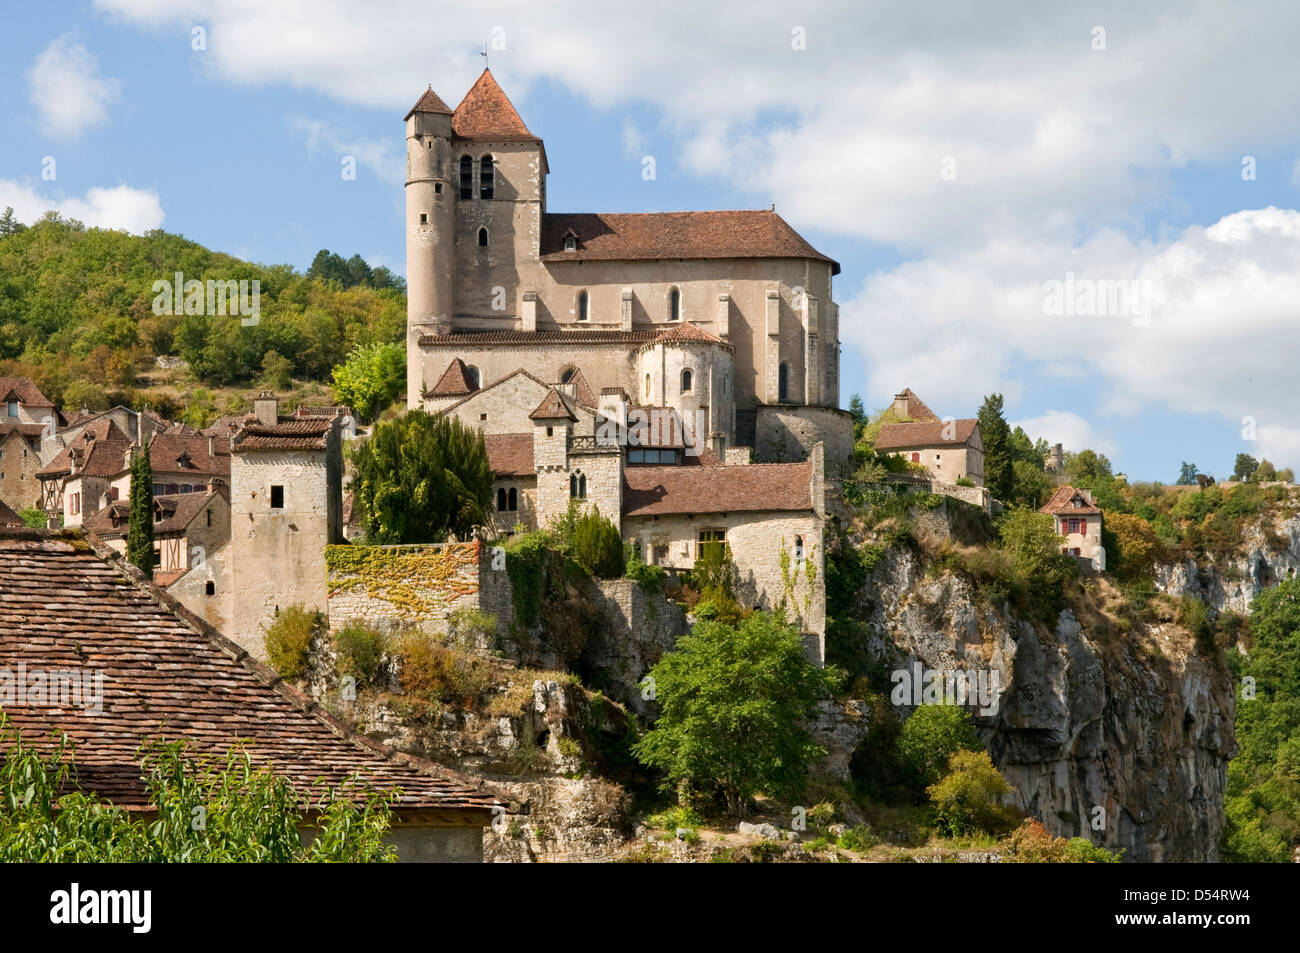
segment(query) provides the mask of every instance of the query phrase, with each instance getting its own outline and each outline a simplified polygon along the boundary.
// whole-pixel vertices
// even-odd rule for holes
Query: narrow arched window
[[[783,362],[779,365],[778,374],[778,401],[786,401],[788,397],[788,365]]]
[[[692,389],[693,377],[691,369],[683,369],[681,376],[681,389],[683,393],[690,392]]]
[[[587,291],[583,291],[578,294],[577,308],[579,321],[585,321],[589,320],[589,297]]]
[[[647,400],[651,396],[651,375],[647,373],[645,377],[645,393],[644,395]]]
[[[507,494],[505,488],[498,488],[497,493],[497,509],[499,512],[507,510]]]
[[[494,169],[492,155],[484,155],[480,161],[480,199],[492,199],[494,194]]]
[[[681,294],[679,289],[674,288],[670,291],[669,300],[669,320],[673,322],[681,320]]]
[[[572,498],[579,499],[585,499],[587,492],[587,484],[585,475],[579,472],[571,473],[570,482],[570,494]]]
[[[562,372],[560,376],[560,383],[568,383],[573,379],[576,369],[572,367],[567,367]]]
[[[473,167],[472,158],[468,155],[463,155],[460,160],[459,175],[459,197],[463,200],[473,199]]]
[[[517,511],[518,506],[517,495],[517,488],[511,487],[508,492],[508,511]]]
[[[477,234],[477,242],[479,247],[488,247],[488,231],[486,227],[480,227]]]
[[[795,559],[798,561],[803,561],[804,557],[804,543],[801,535],[796,535],[795,540],[794,551]]]

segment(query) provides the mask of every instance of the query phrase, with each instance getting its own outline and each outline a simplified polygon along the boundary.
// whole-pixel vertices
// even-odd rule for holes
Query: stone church
[[[453,111],[430,87],[407,113],[406,226],[408,301],[408,407],[449,414],[484,432],[494,479],[497,530],[544,526],[576,499],[610,517],[648,563],[689,569],[705,545],[728,544],[740,577],[740,598],[756,606],[793,605],[819,656],[824,620],[823,532],[826,470],[852,456],[852,418],[839,408],[839,316],[831,282],[840,269],[772,210],[647,213],[559,213],[547,211],[548,160],[542,139],[532,133],[487,69]]]

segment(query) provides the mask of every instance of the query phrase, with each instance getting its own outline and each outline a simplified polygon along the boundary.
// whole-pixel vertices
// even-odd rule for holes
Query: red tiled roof
[[[1045,505],[1041,507],[1039,512],[1054,515],[1100,515],[1103,511],[1089,500],[1086,492],[1069,485],[1062,485],[1056,489],[1053,495]],[[1073,506],[1072,501],[1077,495],[1084,504],[1078,507]]]
[[[937,415],[908,388],[905,389],[895,396],[895,401],[903,400],[905,408],[904,414],[913,421],[919,421],[939,419]]]
[[[451,115],[452,111],[432,89],[431,84],[403,119],[409,119],[415,112],[424,112]]]
[[[154,497],[155,513],[163,516],[161,520],[156,519],[153,525],[154,537],[184,533],[190,524],[211,499],[212,494],[202,490],[188,493],[160,494]],[[117,500],[84,519],[83,524],[85,530],[103,538],[124,537],[128,531],[129,501]],[[225,496],[228,490],[221,486],[216,492]]]
[[[567,418],[573,420],[577,420],[577,416],[569,405],[567,398],[552,385],[540,404],[529,415],[531,419]]]
[[[702,329],[690,322],[684,322],[673,324],[656,335],[653,339],[641,347],[643,349],[662,343],[699,343],[716,344],[730,349],[732,346],[713,334]]]
[[[811,259],[831,263],[833,274],[839,274],[839,264],[817,251],[775,212],[767,209],[652,213],[547,213],[543,219],[540,250],[543,261],[593,260],[785,258]],[[576,251],[564,251],[564,238],[571,230],[577,239]]]
[[[21,402],[35,408],[55,407],[53,403],[40,391],[35,382],[30,379],[22,377],[0,377],[0,400],[16,399]]]
[[[27,743],[48,749],[56,732],[66,732],[73,747],[73,775],[77,785],[130,810],[151,808],[141,774],[138,747],[149,738],[185,739],[193,756],[221,756],[235,742],[248,741],[248,757],[293,784],[303,808],[311,807],[319,783],[338,788],[354,770],[381,791],[401,790],[396,810],[453,811],[458,823],[485,823],[495,799],[479,781],[403,754],[355,733],[184,608],[98,540],[80,534],[7,529],[0,536],[0,667],[102,675],[101,712],[77,705],[6,704],[5,713]]]
[[[93,421],[66,447],[36,474],[41,479],[49,479],[72,474],[74,462],[79,475],[102,477],[112,477],[127,469],[126,456],[132,442],[109,417]]]
[[[418,343],[422,346],[480,346],[501,344],[524,345],[554,345],[573,346],[577,345],[640,344],[652,339],[656,333],[653,329],[627,330],[577,328],[572,330],[523,331],[517,330],[495,331],[463,331],[450,334],[423,334]]]
[[[170,429],[152,437],[149,441],[150,464],[155,474],[166,473],[183,473],[198,476],[214,476],[230,478],[230,439],[223,437],[213,437],[215,454],[210,453],[210,437],[193,431],[188,435],[174,432]]]
[[[214,435],[229,438],[243,425],[254,418],[254,414],[248,413],[241,415],[225,415],[217,418],[207,427],[199,431],[203,435]]]
[[[530,476],[535,474],[534,461],[534,436],[530,434],[486,434],[484,438],[490,469],[496,476]]]
[[[24,522],[12,508],[2,501],[0,501],[0,525],[25,526]]]
[[[309,417],[323,417],[327,418],[342,417],[355,418],[351,408],[346,405],[312,405],[302,404],[297,407],[293,416],[298,418]]]
[[[467,365],[458,357],[453,359],[434,386],[428,391],[426,396],[433,397],[461,396],[474,392],[477,388],[470,378]]]
[[[276,450],[325,450],[329,433],[335,425],[335,418],[313,417],[297,418],[280,418],[277,424],[269,426],[251,420],[240,429],[232,442],[232,452]]]
[[[20,423],[9,420],[0,420],[0,439],[15,431],[26,438],[39,438],[44,432],[44,425],[40,423]]]
[[[576,398],[579,404],[588,407],[595,407],[598,402],[595,395],[582,372],[579,368],[575,367],[568,383],[572,383],[575,388]]]
[[[809,511],[813,509],[811,494],[812,462],[716,467],[651,466],[626,468],[623,475],[624,489],[623,516],[628,517],[679,514],[780,511]]]
[[[452,114],[452,125],[454,136],[465,139],[485,139],[539,141],[526,127],[515,108],[488,69],[485,69]]]
[[[875,449],[879,451],[888,450],[953,446],[967,443],[978,429],[977,419],[962,419],[947,423],[938,420],[909,423],[885,424],[881,429],[875,443]],[[950,423],[953,428],[948,437],[944,434]]]

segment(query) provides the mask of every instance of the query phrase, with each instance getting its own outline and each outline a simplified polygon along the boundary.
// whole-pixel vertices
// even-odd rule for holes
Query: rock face
[[[1172,625],[1119,631],[1098,612],[1085,623],[1064,610],[1052,632],[1014,618],[1006,607],[994,608],[979,603],[968,581],[949,572],[928,578],[921,558],[910,550],[889,549],[858,594],[855,616],[871,623],[870,653],[892,671],[922,669],[979,672],[1001,689],[994,704],[973,719],[997,767],[1014,787],[1020,808],[1035,816],[1056,836],[1083,836],[1110,849],[1124,848],[1126,860],[1164,862],[1218,860],[1227,760],[1233,753],[1234,690],[1225,667],[1196,655],[1189,635]]]
[[[1202,600],[1216,613],[1231,611],[1246,614],[1253,600],[1261,590],[1293,576],[1300,570],[1300,516],[1278,522],[1275,532],[1267,532],[1259,526],[1249,527],[1245,533],[1243,554],[1225,561],[1199,566],[1192,560],[1172,565],[1157,565],[1156,570],[1157,589],[1176,598],[1188,596]]]

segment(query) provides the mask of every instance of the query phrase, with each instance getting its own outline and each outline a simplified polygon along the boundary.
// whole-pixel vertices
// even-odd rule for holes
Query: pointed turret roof
[[[566,419],[577,420],[577,416],[570,407],[567,398],[552,384],[541,403],[529,416],[534,420],[549,419]]]
[[[467,365],[458,357],[452,361],[434,386],[428,391],[426,396],[433,397],[462,396],[469,394],[477,390],[478,386],[472,380],[469,374]]]
[[[409,119],[415,112],[425,112],[450,115],[452,111],[447,105],[432,89],[430,85],[426,91],[403,119]]]
[[[514,106],[486,67],[483,72],[452,114],[453,131],[456,136],[467,139],[496,139],[540,141],[537,137],[530,133]]]

